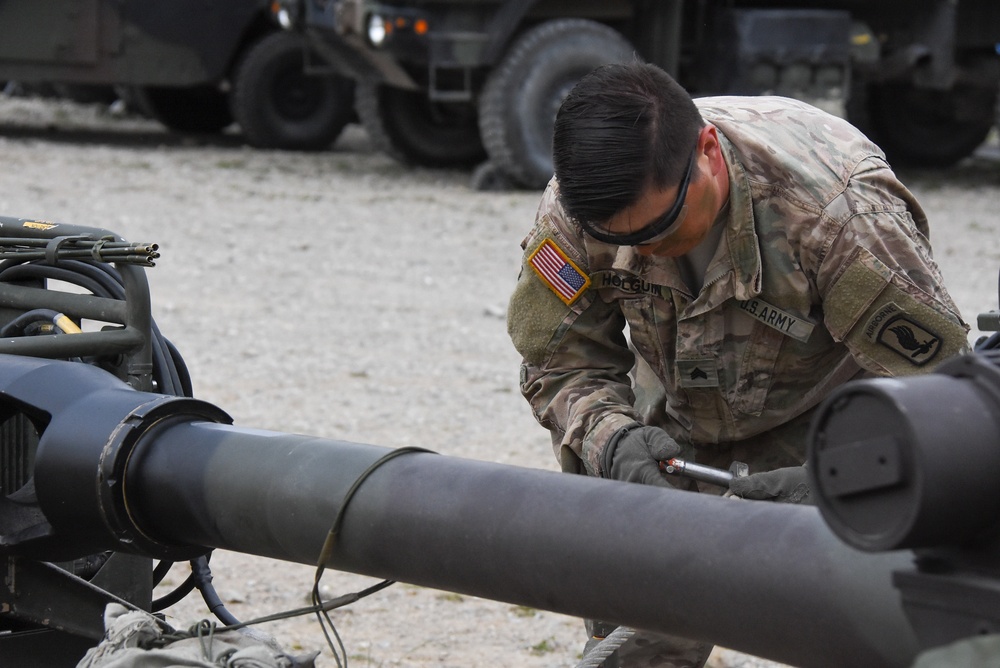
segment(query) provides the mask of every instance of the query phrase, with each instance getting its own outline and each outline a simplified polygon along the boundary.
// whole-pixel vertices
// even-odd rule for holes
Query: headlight
[[[294,28],[300,16],[300,11],[297,2],[292,0],[273,0],[270,7],[272,15],[281,27],[286,30]]]
[[[388,33],[386,21],[380,14],[372,14],[369,18],[368,25],[368,29],[367,33],[369,41],[373,46],[378,47],[384,43]]]

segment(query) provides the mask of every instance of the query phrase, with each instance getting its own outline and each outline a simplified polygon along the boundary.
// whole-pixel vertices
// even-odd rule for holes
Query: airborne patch
[[[895,317],[899,317],[905,314],[901,308],[893,302],[889,302],[880,308],[868,321],[864,328],[864,335],[870,341],[875,341],[877,336],[881,335],[881,330],[880,326],[883,325]]]
[[[895,316],[887,319],[878,331],[876,341],[880,344],[891,349],[917,366],[922,366],[934,358],[941,348],[942,344],[941,338],[905,315]]]
[[[590,285],[590,279],[550,238],[546,238],[529,257],[527,262],[542,280],[562,301],[568,305],[572,304]]]

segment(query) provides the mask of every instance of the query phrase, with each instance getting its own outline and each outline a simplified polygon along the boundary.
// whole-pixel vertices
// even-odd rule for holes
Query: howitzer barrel
[[[52,416],[41,435],[37,468],[39,501],[57,533],[80,531],[106,548],[168,553],[202,545],[304,563],[315,563],[333,521],[359,478],[365,476],[349,501],[328,567],[703,640],[800,666],[908,666],[918,650],[891,580],[891,571],[909,565],[908,554],[861,554],[835,539],[814,508],[741,501],[422,453],[406,453],[368,470],[391,450],[381,447],[222,425],[224,413],[180,399],[174,412],[162,396],[136,392],[103,372],[81,364],[36,361],[36,370],[21,363],[19,372],[0,358],[0,392],[4,401]],[[67,372],[88,390],[75,399],[50,404],[31,377],[37,373],[48,383]],[[95,499],[55,499],[67,490],[83,496],[87,479]],[[80,425],[90,414],[94,425]]]

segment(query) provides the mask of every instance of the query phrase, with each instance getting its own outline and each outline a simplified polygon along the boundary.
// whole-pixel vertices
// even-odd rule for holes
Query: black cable
[[[61,280],[78,285],[97,296],[124,301],[126,297],[122,278],[119,272],[112,266],[105,264],[96,264],[79,260],[67,260],[59,262],[63,270],[56,276]],[[154,321],[151,321],[151,344],[154,379],[158,382],[157,389],[158,393],[180,396],[191,396],[182,394],[182,387],[173,365],[169,363],[165,350],[165,340]],[[29,265],[49,269],[52,265]]]
[[[157,612],[163,610],[172,606],[182,600],[194,590],[196,586],[196,579],[192,572],[182,583],[163,596],[152,601],[151,606],[151,612]]]
[[[162,560],[154,567],[153,574],[153,586],[160,584],[174,564],[174,562],[166,560]]]
[[[14,264],[14,261],[9,260],[0,264],[0,280],[10,281],[29,279],[56,280],[75,285],[88,291],[95,296],[123,301],[126,295],[120,274],[112,267],[75,260],[60,261],[59,266],[37,263]],[[159,393],[180,396],[191,396],[183,393],[183,384],[177,374],[176,365],[171,363],[164,351],[167,343],[155,323],[151,321],[151,347],[154,379]]]
[[[169,340],[164,339],[173,367],[175,368],[178,376],[178,384],[182,391],[182,396],[193,396],[192,382],[190,374],[186,364],[175,346]]]
[[[220,621],[227,625],[241,624],[239,620],[228,611],[212,584],[212,577],[207,558],[203,556],[191,561],[192,576],[194,577],[195,585],[199,590],[209,609]]]
[[[35,309],[21,314],[12,320],[0,329],[0,337],[6,338],[20,335],[24,333],[29,325],[40,322],[45,322],[52,323],[59,314],[55,311],[50,309]]]
[[[387,462],[401,455],[419,452],[429,453],[431,451],[415,446],[407,446],[390,451],[373,462],[356,478],[344,496],[320,552],[311,593],[311,601],[315,609],[315,615],[338,667],[347,668],[348,658],[343,642],[329,614],[331,608],[324,606],[320,590],[320,581],[325,570],[325,564],[330,560],[345,517],[348,504],[365,481],[379,468]],[[357,594],[359,598],[394,584],[394,580],[386,579],[364,591]]]

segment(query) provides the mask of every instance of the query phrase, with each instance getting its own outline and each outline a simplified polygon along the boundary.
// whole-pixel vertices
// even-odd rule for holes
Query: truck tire
[[[151,87],[135,88],[134,92],[141,98],[141,106],[148,111],[149,115],[171,130],[188,133],[201,133],[212,134],[220,132],[233,122],[225,94],[211,86],[198,86],[189,88],[169,87]]]
[[[480,132],[490,160],[514,180],[529,188],[543,188],[552,175],[552,134],[556,113],[564,98],[580,78],[600,65],[632,60],[635,48],[618,32],[600,23],[583,19],[558,19],[537,25],[517,38],[499,64],[488,77],[479,99]]]
[[[368,82],[358,82],[356,100],[357,114],[374,148],[403,163],[431,167],[467,167],[481,162],[486,156],[479,134],[479,129],[475,108],[469,103],[433,103],[425,92],[416,92]]]
[[[247,142],[254,147],[297,150],[319,150],[329,147],[339,136],[345,126],[354,119],[354,83],[339,75],[307,75],[304,71],[304,38],[298,34],[284,31],[269,34],[252,45],[243,53],[235,69],[231,99],[231,110]]]
[[[882,148],[890,162],[895,166],[934,168],[948,167],[973,153],[985,140],[996,121],[995,111],[998,98],[998,87],[977,87],[960,84],[947,91],[920,89],[907,82],[889,82],[856,86],[847,105],[847,118]]]

